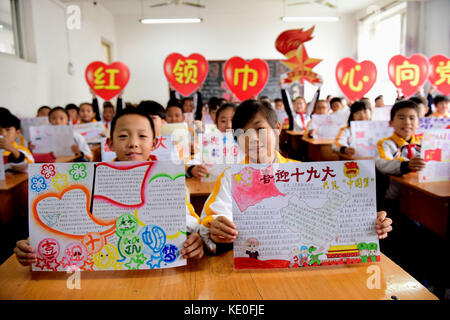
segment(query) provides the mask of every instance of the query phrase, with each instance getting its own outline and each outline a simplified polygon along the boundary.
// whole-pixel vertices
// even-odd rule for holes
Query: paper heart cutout
[[[206,79],[208,72],[208,62],[203,56],[197,53],[194,53],[186,57],[178,53],[173,53],[166,57],[164,64],[164,72],[168,81],[177,92],[186,97],[190,95],[197,90]]]
[[[337,82],[342,91],[347,98],[353,101],[363,98],[367,92],[369,92],[375,83],[377,76],[377,72],[375,64],[368,60],[363,61],[358,63],[358,62],[351,58],[344,58],[337,64],[335,73]]]
[[[436,86],[436,89],[444,95],[450,95],[450,82],[448,74],[448,69],[450,66],[450,59],[444,55],[439,54],[433,56],[429,59],[430,69],[430,74],[428,78],[431,83]]]
[[[90,88],[99,96],[104,100],[109,101],[120,93],[126,86],[129,80],[130,76],[129,68],[123,62],[114,62],[108,65],[100,61],[95,61],[88,65],[85,71],[85,78]]]
[[[391,58],[388,64],[388,75],[394,86],[402,90],[402,93],[407,97],[414,95],[425,82],[429,73],[429,66],[427,58],[420,54],[414,54],[408,58],[402,55],[397,55]]]
[[[264,60],[258,59],[254,59],[248,62],[240,57],[233,57],[226,61],[223,71],[223,76],[228,87],[240,101],[250,99],[256,96],[264,89],[269,77],[269,69],[268,65]]]

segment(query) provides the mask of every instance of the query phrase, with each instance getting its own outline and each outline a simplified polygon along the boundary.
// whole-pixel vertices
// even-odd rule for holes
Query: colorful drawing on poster
[[[423,135],[421,150],[421,156],[426,163],[425,168],[419,172],[419,182],[450,181],[450,129],[444,129],[436,130],[426,130]]]

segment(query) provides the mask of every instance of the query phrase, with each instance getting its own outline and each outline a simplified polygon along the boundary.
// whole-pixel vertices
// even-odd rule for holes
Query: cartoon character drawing
[[[375,243],[369,243],[368,246],[368,255],[370,259],[370,261],[375,262],[376,262],[377,257],[377,253],[378,245]]]
[[[98,269],[108,269],[112,267],[117,270],[121,270],[122,268],[122,264],[116,261],[119,257],[118,251],[117,250],[114,246],[110,244],[105,244],[107,245],[104,245],[100,252],[97,253],[93,255],[93,261],[95,265]]]
[[[245,251],[245,255],[246,253],[249,257],[250,258],[259,260],[259,252],[257,251],[259,247],[259,243],[258,239],[254,238],[248,238],[245,243],[244,249]]]
[[[368,259],[368,247],[367,243],[363,242],[359,243],[358,242],[357,246],[361,260],[362,263],[367,263]]]
[[[63,267],[72,266],[76,266],[80,268],[84,265],[88,255],[87,249],[84,246],[84,245],[79,242],[72,242],[67,245],[64,252],[64,256],[62,261]]]
[[[323,254],[324,253],[317,253],[317,248],[313,246],[312,245],[309,249],[310,259],[309,264],[310,266],[314,264],[315,263],[317,263],[317,265],[321,265],[321,260],[320,262],[319,256]],[[315,251],[316,251],[315,254],[311,254]],[[319,249],[318,251],[320,251]]]
[[[300,250],[297,248],[296,248],[292,250],[289,255],[291,257],[290,261],[289,268],[291,268],[295,266],[299,267],[299,258]]]
[[[308,261],[309,253],[308,248],[307,246],[303,246],[300,248],[300,252],[299,257],[300,258],[299,263],[298,262],[299,267],[303,267],[306,262],[307,265]]]
[[[37,262],[35,266],[43,270],[46,268],[51,270],[56,271],[60,264],[57,260],[60,252],[60,246],[58,241],[54,239],[50,238],[46,238],[41,240],[37,247],[38,255]]]

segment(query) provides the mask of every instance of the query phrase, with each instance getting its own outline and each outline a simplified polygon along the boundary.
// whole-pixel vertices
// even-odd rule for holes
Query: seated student
[[[153,150],[155,133],[153,123],[151,119],[146,113],[139,109],[132,107],[124,110],[113,119],[111,126],[111,137],[107,140],[112,151],[116,153],[117,157],[115,161],[152,161],[151,151]],[[202,244],[202,240],[198,232],[199,224],[198,226],[199,219],[190,203],[186,201],[186,224],[188,235],[187,240],[183,243],[184,248],[180,251],[184,259],[200,259],[204,253]],[[29,240],[21,240],[16,243],[14,252],[20,264],[26,266],[36,262],[37,258],[35,251],[30,245]]]
[[[38,109],[37,113],[37,117],[47,117],[49,112],[50,112],[51,108],[47,106],[42,106]]]
[[[1,161],[4,161],[5,165],[5,170],[9,170],[22,172],[26,172],[29,163],[34,163],[34,159],[30,151],[26,147],[18,145],[15,140],[20,134],[21,126],[20,119],[9,112],[6,112],[7,109],[2,109],[0,120],[0,149],[4,150]]]
[[[430,117],[445,118],[450,118],[450,114],[449,110],[450,100],[448,96],[441,95],[437,95],[434,99],[435,112],[434,113],[430,115]]]
[[[110,129],[111,122],[115,115],[115,111],[114,107],[112,103],[108,101],[105,101],[103,104],[103,110],[102,115],[105,126],[109,133]]]
[[[184,97],[186,98],[183,98],[181,103],[182,105],[183,114],[184,113],[192,113],[194,110],[194,102],[193,98],[189,97]]]
[[[169,100],[169,101],[166,108],[166,122],[169,123],[180,123],[184,122],[184,118],[185,119],[182,107],[178,100]]]
[[[421,171],[425,166],[425,162],[420,156],[421,143],[414,133],[419,126],[419,113],[417,104],[410,100],[396,102],[391,110],[391,119],[389,123],[394,129],[394,134],[391,136],[378,141],[375,153],[376,164],[376,168],[382,175],[402,175],[414,171]],[[385,198],[389,201],[397,199],[399,192],[399,183],[391,181],[386,191]]]
[[[277,98],[274,100],[275,106],[275,110],[285,110],[283,102],[281,98]]]
[[[216,114],[218,109],[224,102],[224,100],[216,97],[211,97],[208,103],[208,112],[206,116],[201,120],[206,124],[215,124],[216,120]]]
[[[245,134],[238,135],[237,139],[241,149],[245,151],[245,159],[242,163],[283,163],[296,162],[293,160],[287,159],[282,156],[276,151],[277,137],[280,133],[281,125],[277,120],[276,112],[269,105],[253,100],[247,100],[240,104],[237,109],[233,118],[232,125],[234,132],[244,131]],[[229,244],[233,243],[238,234],[236,227],[233,223],[231,187],[231,175],[228,167],[219,177],[216,182],[212,193],[207,200],[203,209],[201,217],[202,218],[201,233],[203,239],[208,249],[214,253],[218,253],[223,250],[230,249],[230,245],[218,245],[221,244]],[[376,224],[376,231],[380,239],[386,238],[387,232],[391,231],[391,219],[386,218],[386,212],[378,212],[378,218]],[[259,139],[264,134],[264,143],[261,147]]]
[[[313,114],[328,114],[330,109],[328,104],[326,100],[319,100],[314,104]],[[315,130],[313,129],[309,129],[311,121],[310,119],[306,127],[305,134],[305,135],[309,137],[313,137]]]
[[[353,103],[350,109],[350,113],[347,126],[342,128],[336,137],[334,144],[332,146],[332,151],[338,152],[352,156],[356,153],[354,147],[350,147],[351,141],[351,132],[350,121],[358,121],[371,120],[371,115],[372,111],[370,107],[366,102],[362,101],[358,101]]]
[[[70,103],[72,104],[68,104],[64,107],[67,112],[69,116],[69,120],[72,125],[77,124],[78,120],[78,107],[74,104]]]
[[[385,106],[384,102],[384,98],[383,95],[380,95],[375,98],[375,108],[381,108]]]
[[[429,106],[428,108],[427,102],[425,98],[421,96],[415,96],[417,97],[412,97],[408,100],[410,100],[414,102],[418,105],[419,113],[419,118],[424,118],[428,112]]]
[[[93,155],[89,146],[83,136],[79,134],[74,132],[74,143],[71,148],[77,158],[73,162],[87,162],[93,160]],[[69,116],[66,110],[61,107],[57,106],[52,109],[49,114],[49,121],[51,125],[69,125]]]
[[[301,96],[297,96],[293,101],[292,104],[295,114],[292,116],[294,117],[295,129],[299,131],[305,130],[310,120],[310,116],[307,112],[307,106],[305,98]]]
[[[96,114],[94,110],[93,105],[90,103],[85,102],[80,104],[79,111],[79,117],[77,121],[77,124],[81,124],[93,122],[97,122],[96,118]]]
[[[368,104],[373,111],[374,107],[374,106],[371,101],[368,97],[364,97],[360,100],[367,102],[365,103],[369,103]]]
[[[332,112],[336,112],[344,108],[345,107],[342,101],[342,98],[337,97],[333,97],[330,101],[330,108]]]

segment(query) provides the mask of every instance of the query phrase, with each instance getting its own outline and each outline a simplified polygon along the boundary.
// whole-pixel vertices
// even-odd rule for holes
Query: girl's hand
[[[182,257],[186,259],[198,259],[202,258],[204,254],[203,245],[202,239],[198,233],[193,233],[188,236],[186,241],[183,244],[184,248],[181,252]]]
[[[379,211],[381,212],[377,212],[376,229],[377,234],[379,239],[384,239],[388,236],[388,232],[392,231],[392,220],[389,218],[387,218],[387,213],[384,211]]]
[[[230,220],[223,216],[219,216],[219,217],[215,219],[211,224],[210,229],[210,237],[214,242],[219,243],[232,243],[236,238],[238,234],[236,227]]]
[[[422,158],[418,157],[414,157],[409,161],[408,166],[410,170],[416,172],[420,171],[424,169],[426,165],[425,161]]]
[[[23,266],[27,266],[37,262],[37,257],[32,246],[30,244],[28,240],[21,240],[16,243],[16,248],[15,246],[14,252],[19,263],[23,265]]]
[[[191,172],[193,176],[199,178],[206,177],[209,172],[205,165],[197,165],[192,168]]]

